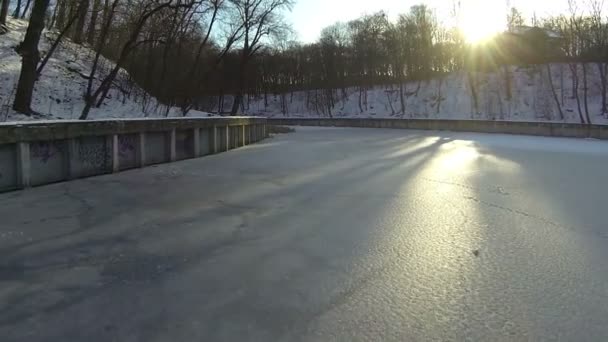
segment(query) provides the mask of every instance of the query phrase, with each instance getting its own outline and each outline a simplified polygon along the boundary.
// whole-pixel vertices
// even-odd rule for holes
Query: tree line
[[[422,81],[442,77],[453,72],[465,72],[470,84],[472,98],[478,103],[473,73],[490,71],[503,73],[508,98],[511,95],[509,65],[532,65],[550,71],[549,63],[562,63],[569,66],[572,82],[572,95],[577,101],[581,123],[590,123],[588,96],[588,74],[593,67],[601,76],[602,114],[608,114],[607,95],[608,22],[602,12],[602,0],[591,0],[584,12],[571,0],[569,13],[551,17],[526,20],[516,8],[508,9],[506,32],[477,45],[467,42],[457,23],[451,26],[442,23],[431,8],[419,4],[392,20],[383,12],[365,15],[345,23],[336,23],[322,30],[320,38],[315,43],[303,44],[290,39],[291,29],[283,14],[293,6],[293,0],[18,0],[13,15],[17,17],[29,16],[30,21],[24,42],[17,49],[24,59],[13,109],[30,114],[33,85],[56,47],[68,36],[74,43],[89,45],[96,52],[83,99],[86,104],[80,118],[86,119],[91,108],[98,107],[103,103],[121,68],[126,68],[133,81],[168,107],[179,106],[185,115],[192,109],[216,108],[221,112],[236,114],[245,108],[244,96],[262,96],[267,99],[269,94],[284,94],[300,90],[315,90],[315,102],[331,116],[332,109],[349,87],[359,89],[361,108],[365,90],[378,85],[399,84],[400,110],[405,113],[405,82],[418,81],[418,91]],[[37,45],[44,26],[58,34],[46,56],[40,56]],[[548,73],[556,105],[563,117],[558,94]],[[112,68],[100,63],[102,56],[117,63]],[[10,0],[2,0],[2,14],[6,17]],[[455,3],[451,17],[458,18],[460,9]]]
[[[133,81],[167,106],[180,106],[185,114],[193,108],[198,108],[207,95],[223,91],[223,78],[228,75],[234,81],[226,86],[226,91],[237,95],[233,112],[238,111],[244,88],[248,83],[246,70],[251,62],[271,40],[281,39],[290,28],[284,23],[283,12],[291,7],[293,0],[37,0],[33,0],[32,9],[23,9],[22,15],[29,17],[29,24],[23,42],[15,49],[22,57],[22,67],[17,87],[13,108],[20,113],[33,114],[31,105],[35,82],[42,76],[42,71],[49,59],[64,39],[69,38],[75,43],[89,46],[95,54],[91,68],[86,76],[88,85],[82,97],[85,105],[79,118],[86,119],[91,109],[102,105],[122,68],[128,70]],[[39,49],[40,38],[45,27],[56,32],[56,36],[45,56],[41,56]],[[103,62],[104,57],[116,63],[110,67]],[[2,8],[8,7],[11,0],[2,0]],[[15,11],[22,11],[20,2]]]
[[[305,90],[312,103],[320,108],[318,112],[331,116],[335,104],[346,95],[346,88],[359,89],[359,109],[364,112],[366,90],[378,85],[397,85],[400,107],[395,112],[405,113],[408,93],[404,87],[404,82],[418,82],[413,94],[418,93],[422,81],[436,79],[439,86],[446,75],[457,71],[466,76],[476,112],[480,112],[476,76],[478,72],[494,72],[502,75],[507,100],[512,96],[512,66],[529,66],[547,76],[557,111],[563,120],[563,97],[570,96],[576,100],[580,123],[591,124],[588,93],[591,86],[588,81],[590,73],[599,74],[601,82],[601,115],[608,115],[607,101],[608,47],[608,19],[602,14],[603,1],[590,1],[585,13],[579,9],[574,1],[570,1],[570,12],[556,16],[526,20],[521,12],[515,8],[510,8],[507,14],[505,31],[485,41],[473,44],[468,42],[456,25],[452,27],[442,25],[431,8],[418,4],[392,22],[384,11],[367,15],[346,23],[337,23],[324,29],[318,41],[311,44],[297,44],[273,47],[257,58],[257,69],[251,70],[253,82],[248,85],[248,93],[265,97],[269,94],[281,94],[281,103],[285,102],[285,94],[297,90]],[[565,94],[565,86],[558,91],[552,76],[551,62],[566,66],[571,75],[571,93]],[[459,7],[455,6],[453,17],[457,19]]]

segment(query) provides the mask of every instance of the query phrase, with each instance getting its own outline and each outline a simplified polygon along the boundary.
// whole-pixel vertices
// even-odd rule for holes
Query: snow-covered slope
[[[88,83],[87,79],[94,57],[94,53],[92,49],[74,44],[69,40],[64,40],[49,61],[35,87],[34,97],[32,107],[39,115],[27,116],[16,113],[12,110],[12,104],[21,66],[21,57],[13,50],[23,39],[27,26],[27,21],[9,19],[8,27],[10,31],[4,35],[0,36],[0,121],[7,121],[41,119],[78,119],[84,105],[83,95]],[[94,119],[134,117],[158,117],[167,115],[167,108],[159,103],[133,82],[129,82],[129,75],[125,70],[121,70],[108,96],[101,107],[92,109],[89,118]],[[57,33],[44,31],[40,47],[42,57],[47,52]],[[112,61],[102,58],[100,65],[102,72],[107,72],[113,65]],[[180,111],[176,108],[169,108],[168,116],[180,116]],[[207,113],[192,111],[188,116],[207,116]]]
[[[477,94],[477,108],[473,99],[469,77],[464,73],[454,73],[443,78],[429,81],[406,83],[404,92],[405,114],[401,110],[400,92],[398,85],[371,88],[371,89],[348,88],[345,92],[334,91],[335,104],[331,110],[332,117],[377,118],[402,118],[477,119],[517,121],[546,121],[580,123],[577,102],[573,96],[571,71],[567,64],[554,64],[550,67],[553,84],[565,117],[561,118],[550,85],[547,65],[509,68],[509,86],[512,98],[508,99],[507,84],[504,69],[490,73],[474,73],[472,78]],[[328,96],[325,90],[313,90],[279,95],[269,95],[266,101],[263,97],[251,98],[245,103],[245,111],[251,115],[262,115],[272,117],[329,117],[327,102]],[[601,90],[599,72],[596,64],[588,64],[588,105],[590,120],[595,124],[608,124],[608,117],[601,114]],[[578,65],[578,72],[580,84],[579,94],[584,117],[584,113],[582,65]]]
[[[513,67],[509,68],[507,83],[504,70],[488,73],[475,73],[472,78],[477,94],[477,106],[472,96],[471,79],[464,73],[454,73],[442,78],[428,81],[407,83],[404,88],[405,112],[402,112],[399,85],[376,87],[368,89],[351,88],[333,91],[333,106],[328,104],[328,92],[323,90],[303,91],[265,97],[247,97],[245,103],[245,114],[275,117],[330,117],[330,107],[332,117],[376,118],[419,118],[503,120],[526,121],[580,122],[577,102],[573,96],[571,70],[567,64],[552,64],[551,76],[563,113],[561,117],[552,92],[546,66]],[[39,119],[77,119],[84,105],[83,96],[94,55],[90,48],[77,45],[65,39],[47,65],[35,88],[33,109],[41,115],[26,116],[13,112],[11,108],[21,66],[21,58],[13,49],[22,41],[27,25],[26,21],[9,19],[9,33],[0,36],[0,121]],[[108,118],[182,116],[177,108],[166,108],[134,83],[129,81],[129,74],[122,69],[108,97],[101,107],[92,109],[89,119]],[[601,92],[600,79],[597,65],[588,63],[588,108],[591,121],[595,124],[608,124],[608,116],[601,113]],[[44,56],[57,33],[44,32],[40,50]],[[579,96],[584,117],[582,65],[578,65],[580,83]],[[106,73],[114,64],[110,61],[102,58],[101,70]],[[188,116],[207,116],[212,115],[204,112],[191,111]],[[227,95],[224,108],[230,108],[231,100]],[[212,106],[217,107],[217,100],[211,100]],[[206,108],[211,112],[216,112],[217,108]]]

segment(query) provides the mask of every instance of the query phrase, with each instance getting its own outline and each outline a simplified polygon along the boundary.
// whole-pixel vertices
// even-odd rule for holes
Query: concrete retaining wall
[[[33,122],[10,124],[0,124],[0,192],[8,191],[73,179],[87,177],[143,167],[150,165],[200,157],[229,150],[257,142],[266,137],[266,119],[260,118],[230,117],[232,118],[199,118],[140,120],[60,121],[48,122]]]
[[[467,120],[422,120],[392,119],[287,119],[268,119],[268,124],[290,126],[314,126],[337,127],[383,128],[429,130],[439,130],[469,132],[514,134],[559,137],[592,138],[608,140],[608,126],[552,123],[532,122],[481,121]]]

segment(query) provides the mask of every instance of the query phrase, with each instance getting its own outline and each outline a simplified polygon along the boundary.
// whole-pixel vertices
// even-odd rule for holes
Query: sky
[[[292,23],[300,41],[307,42],[316,41],[322,29],[338,21],[346,22],[366,13],[372,13],[383,10],[392,18],[396,18],[401,13],[406,13],[410,7],[417,4],[424,3],[430,7],[437,10],[437,16],[442,20],[448,20],[452,11],[454,1],[461,2],[464,17],[469,24],[471,30],[481,24],[473,22],[478,18],[482,18],[482,25],[493,25],[495,29],[503,23],[506,17],[507,2],[521,10],[528,19],[535,14],[540,17],[563,12],[568,10],[568,0],[562,0],[297,0],[296,4],[287,17]],[[584,8],[583,4],[590,0],[578,0],[580,9]]]

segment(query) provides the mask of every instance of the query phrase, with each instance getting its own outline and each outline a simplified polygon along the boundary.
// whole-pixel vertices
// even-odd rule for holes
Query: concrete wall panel
[[[164,163],[169,161],[170,148],[169,141],[169,132],[153,132],[146,134],[146,163],[149,165]]]
[[[233,144],[233,148],[237,148],[240,147],[240,135],[241,137],[240,127],[238,126],[234,126],[232,127],[233,131],[232,140]]]
[[[221,126],[217,128],[217,136],[218,142],[217,140],[218,148],[218,152],[222,152],[227,150],[226,139],[226,128]]]
[[[599,139],[603,139],[608,140],[608,127],[604,126],[598,128],[598,137]]]
[[[15,144],[6,144],[4,145],[0,145],[0,191],[5,191],[12,190],[17,188],[17,165],[16,148]]]
[[[74,140],[74,149],[70,157],[70,176],[73,178],[78,178],[92,176],[111,172],[112,167],[111,154],[111,147],[109,144],[109,140],[105,137],[85,137]]]
[[[57,182],[68,179],[68,162],[66,141],[62,140],[56,141],[40,141],[30,143],[31,177],[31,183],[33,186]]]
[[[181,160],[194,158],[194,135],[193,137],[194,131],[192,130],[177,130],[176,133],[176,152],[177,160]]]
[[[138,135],[134,134],[129,134],[127,135],[118,135],[118,142],[119,164],[120,170],[134,169],[138,167],[138,149],[139,139]]]
[[[200,155],[203,156],[208,155],[213,153],[212,148],[212,128],[203,128],[205,129],[200,129]]]
[[[251,127],[249,126],[245,126],[245,143],[246,145],[251,144]]]

